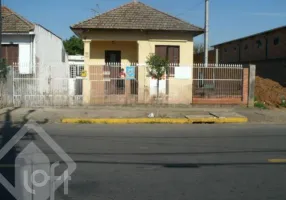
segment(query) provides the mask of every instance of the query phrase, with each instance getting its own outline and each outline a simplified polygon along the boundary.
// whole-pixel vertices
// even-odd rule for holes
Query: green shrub
[[[258,101],[255,101],[254,106],[261,109],[267,109],[266,105],[262,102]]]
[[[285,107],[286,109],[286,101],[285,100],[281,102],[280,106]]]
[[[281,102],[280,106],[285,107],[286,109],[286,100],[284,96],[281,97]]]

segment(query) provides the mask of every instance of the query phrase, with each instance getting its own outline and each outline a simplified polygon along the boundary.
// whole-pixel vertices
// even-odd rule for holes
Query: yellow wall
[[[94,65],[104,63],[105,59],[105,50],[121,50],[121,63],[137,62],[141,64],[145,63],[147,58],[151,53],[155,53],[155,46],[158,45],[180,46],[180,64],[183,65],[189,66],[193,64],[193,36],[191,33],[175,32],[158,32],[124,31],[117,30],[119,31],[90,31],[82,36],[90,41],[91,40],[89,48],[87,42],[85,45],[85,66]],[[150,86],[150,77],[148,77],[148,73],[145,66],[139,66],[138,73],[138,99],[139,103],[147,103],[150,96],[149,94]],[[184,80],[183,83],[179,80],[170,81],[170,84],[174,83],[170,88],[170,92],[174,94],[174,92],[179,99],[180,94],[177,94],[176,91],[184,91],[186,95],[183,95],[184,102],[191,103],[192,97],[192,81],[191,80]],[[85,87],[88,89],[84,89],[84,96],[91,96],[85,93],[90,93],[89,87]]]
[[[151,53],[155,53],[155,46],[158,45],[180,46],[180,64],[183,65],[189,65],[193,64],[193,41],[188,41],[180,40],[182,41],[176,40],[161,40],[157,39],[157,40],[138,41],[138,57],[139,63],[145,63],[147,59],[147,58]]]
[[[146,60],[150,53],[155,53],[155,45],[161,45],[180,46],[180,63],[183,65],[191,65],[193,62],[193,36],[191,33],[177,32],[157,32],[151,31],[147,32],[137,31],[101,31],[91,31],[83,35],[83,38],[87,38],[88,40],[92,40],[90,48],[90,61],[86,61],[93,63],[104,62],[104,50],[121,50],[122,54],[122,62],[134,62],[145,63]]]
[[[159,40],[178,40],[192,41],[193,37],[193,33],[180,32],[160,31],[145,31],[119,30],[115,31],[113,30],[107,31],[109,30],[98,30],[94,31],[90,31],[82,35],[82,38],[87,39],[89,39],[95,41],[128,41],[149,40],[154,40],[152,39]]]
[[[138,50],[137,49],[137,42],[127,41],[113,41],[115,42],[109,41],[93,41],[91,42],[90,51],[90,64],[95,64],[104,63],[105,61],[105,51],[108,50],[116,50],[121,51],[121,62],[124,63],[136,62],[138,61],[137,54]]]

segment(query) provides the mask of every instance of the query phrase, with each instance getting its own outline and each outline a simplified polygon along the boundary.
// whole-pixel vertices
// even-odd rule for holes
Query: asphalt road
[[[93,125],[89,124],[79,125],[46,124],[42,126],[46,131],[64,150],[77,164],[77,168],[69,184],[69,195],[63,195],[64,191],[62,187],[57,190],[55,200],[130,200],[186,200],[195,199],[206,200],[210,199],[231,200],[247,199],[256,200],[271,199],[286,200],[286,125],[158,125],[154,124],[146,125]],[[32,133],[19,143],[19,147],[23,147],[33,141],[49,158],[53,162],[59,160],[59,156],[38,136]],[[57,173],[61,172],[67,167],[64,163],[57,169]]]

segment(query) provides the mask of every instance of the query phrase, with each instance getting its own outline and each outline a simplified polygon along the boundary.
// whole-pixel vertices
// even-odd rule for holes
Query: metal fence
[[[82,83],[79,83],[78,90],[72,85],[77,82],[75,80],[78,78],[73,78],[72,70],[68,66],[60,64],[48,65],[40,64],[42,65],[37,65],[30,70],[20,70],[21,68],[14,64],[11,68],[7,81],[12,83],[9,87],[8,91],[12,91],[7,95],[11,97],[12,101],[12,105],[16,106],[31,107],[54,106],[59,106],[82,105]]]
[[[138,65],[135,63],[130,63],[126,64],[122,63],[107,63],[103,64],[99,64],[90,66],[89,73],[91,83],[91,87],[90,94],[91,104],[125,104],[136,103],[138,99]],[[126,77],[126,66],[134,67],[134,78],[128,80]]]
[[[243,65],[224,65],[220,64],[220,65],[213,64],[206,67],[202,64],[195,64],[193,70],[193,97],[196,98],[242,98],[243,82]]]
[[[1,85],[0,92],[5,95],[1,95],[1,104],[11,104],[15,106],[35,107],[44,106],[76,106],[86,104],[93,105],[104,104],[104,105],[115,104],[190,104],[194,98],[203,99],[242,98],[243,88],[243,69],[242,65],[210,65],[206,67],[202,64],[186,65],[170,64],[169,73],[163,76],[159,81],[159,89],[156,79],[150,75],[148,66],[146,64],[128,63],[101,63],[90,65],[88,69],[88,74],[86,78],[81,78],[81,73],[84,69],[83,64],[72,65],[65,67],[61,65],[45,66],[47,65],[39,65],[31,70],[19,70],[19,67],[11,67],[6,83]],[[133,68],[133,77],[131,78],[127,67]],[[87,79],[87,83],[83,88],[83,79]],[[84,102],[83,99],[88,99],[88,102]]]
[[[159,89],[157,84],[157,80],[149,74],[150,69],[146,64],[128,63],[99,63],[89,66],[89,76],[91,84],[90,87],[90,104],[151,104],[155,103],[170,104],[179,104],[177,103],[187,104],[191,103],[191,98],[192,92],[191,88],[192,82],[192,67],[187,65],[183,66],[175,63],[170,64],[168,74],[165,74],[159,81]],[[186,79],[179,80],[175,73],[179,69],[185,69],[185,72],[189,73],[189,77]],[[133,71],[133,78],[128,79],[128,67],[134,68]],[[157,91],[159,91],[158,96]]]

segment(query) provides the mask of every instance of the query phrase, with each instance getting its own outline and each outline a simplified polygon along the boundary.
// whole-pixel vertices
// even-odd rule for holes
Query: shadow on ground
[[[14,108],[8,110],[4,113],[5,117],[5,121],[0,130],[0,147],[1,151],[0,152],[2,152],[3,147],[11,140],[24,125],[29,122],[29,115],[34,112],[36,111],[34,110],[29,110],[23,117],[21,123],[15,124],[13,124],[12,114],[10,114],[20,108]],[[20,151],[18,145],[14,145],[1,159],[1,153],[0,156],[0,174],[9,182],[13,185],[13,188],[15,185],[15,171],[16,169],[15,164],[15,160],[17,156],[17,155]],[[7,190],[0,182],[0,199],[7,200],[16,200]],[[33,134],[28,131],[22,139],[23,140],[34,140],[35,138]],[[49,122],[46,118],[44,121],[35,121],[39,124],[44,124]],[[18,196],[21,197],[21,195]]]

